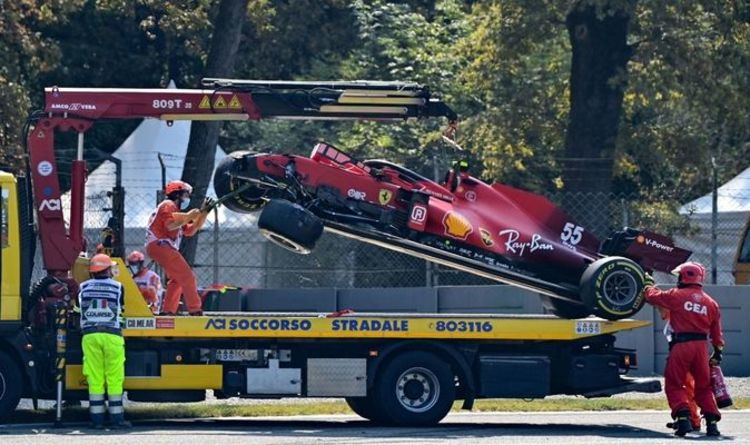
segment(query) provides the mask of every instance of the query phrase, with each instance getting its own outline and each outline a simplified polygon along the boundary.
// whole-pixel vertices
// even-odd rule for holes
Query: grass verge
[[[308,415],[353,414],[344,401],[325,402],[316,403],[260,404],[237,405],[221,404],[169,404],[126,408],[127,417],[132,420],[179,418],[285,416]],[[665,399],[575,399],[561,398],[526,401],[517,399],[502,399],[480,400],[475,403],[473,412],[495,412],[592,411],[635,410],[669,410]],[[54,418],[54,410],[18,410],[8,419],[8,423],[37,423],[52,422]],[[86,409],[78,407],[64,409],[63,419],[68,422],[88,420],[88,415]],[[750,398],[734,399],[734,409],[750,409]],[[454,411],[460,411],[461,402],[455,402]]]

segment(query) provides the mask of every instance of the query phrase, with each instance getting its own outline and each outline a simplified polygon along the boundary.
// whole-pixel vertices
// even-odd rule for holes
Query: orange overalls
[[[180,296],[183,295],[189,313],[199,313],[201,309],[201,300],[197,291],[197,282],[192,270],[178,250],[183,235],[189,237],[194,235],[196,231],[193,224],[187,224],[178,229],[169,231],[168,227],[174,220],[172,214],[179,211],[177,205],[171,200],[167,199],[162,202],[151,216],[148,228],[146,251],[149,256],[164,269],[168,277],[168,282],[165,297],[161,309],[163,313],[175,314],[179,306]]]

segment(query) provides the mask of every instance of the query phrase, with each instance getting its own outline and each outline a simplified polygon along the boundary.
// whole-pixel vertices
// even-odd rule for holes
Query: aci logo
[[[52,211],[60,211],[61,209],[61,203],[60,199],[47,199],[42,201],[39,207],[39,211],[49,210]]]

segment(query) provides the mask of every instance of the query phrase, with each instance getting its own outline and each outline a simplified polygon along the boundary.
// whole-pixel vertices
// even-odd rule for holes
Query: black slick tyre
[[[373,391],[373,405],[387,423],[405,426],[426,426],[436,424],[445,417],[450,410],[455,399],[455,388],[454,375],[449,364],[432,353],[417,351],[400,353],[384,366],[377,378]]]
[[[276,199],[268,202],[264,208],[259,218],[258,223],[259,230],[264,237],[283,248],[299,254],[309,254],[314,248],[323,231],[323,224],[319,218],[303,207],[286,200]]]
[[[630,259],[622,257],[606,257],[598,260],[589,265],[583,274],[580,283],[581,298],[585,305],[594,315],[611,320],[616,320],[630,317],[639,311],[644,303],[644,297],[642,291],[644,287],[644,273],[640,266]]]
[[[541,300],[544,308],[561,318],[570,319],[586,318],[592,313],[587,307],[582,304],[577,304],[546,295],[540,295]]]

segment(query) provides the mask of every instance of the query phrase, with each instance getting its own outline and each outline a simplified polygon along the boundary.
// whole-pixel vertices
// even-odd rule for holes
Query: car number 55
[[[566,223],[560,236],[562,241],[568,243],[572,245],[577,245],[581,241],[584,229],[582,226],[577,226],[569,221],[568,223]]]

